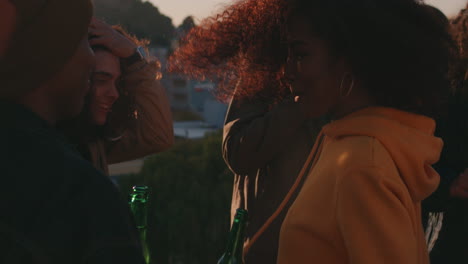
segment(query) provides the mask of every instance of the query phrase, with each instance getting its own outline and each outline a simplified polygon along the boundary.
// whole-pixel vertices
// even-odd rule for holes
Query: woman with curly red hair
[[[294,99],[307,118],[329,117],[333,121],[324,127],[294,185],[274,214],[246,246],[256,240],[288,205],[296,190],[301,190],[289,209],[281,228],[277,263],[429,263],[427,250],[421,223],[420,203],[435,190],[440,178],[431,165],[438,161],[442,146],[442,140],[434,136],[435,124],[434,118],[442,109],[450,90],[449,66],[457,55],[450,35],[424,4],[413,0],[378,1],[366,0],[266,0],[254,10],[242,10],[242,5],[251,1],[238,2],[237,9],[222,14],[229,17],[239,10],[246,11],[245,22],[236,25],[241,28],[245,23],[255,29],[257,24],[251,12],[263,10],[258,17],[265,29],[248,33],[222,23],[205,24],[189,38],[178,54],[192,55],[187,64],[190,68],[195,65],[195,72],[213,73],[209,67],[205,71],[196,69],[206,63],[227,71],[223,78],[224,84],[242,79],[236,91],[248,97],[275,96],[282,94],[281,83],[289,83]],[[288,47],[288,61],[285,57],[284,42]],[[197,40],[204,46],[205,51],[199,51]],[[243,40],[237,48],[228,45]],[[234,91],[225,85],[220,91]],[[280,75],[285,64],[286,75]]]
[[[249,224],[246,229],[246,240],[250,243],[244,248],[245,263],[276,263],[280,228],[287,210],[283,210],[271,225],[259,236],[254,237],[279,205],[294,183],[313,145],[315,137],[320,129],[319,123],[314,120],[307,120],[299,104],[294,103],[292,96],[282,79],[283,65],[287,56],[287,48],[283,40],[285,7],[282,1],[259,0],[237,2],[220,15],[206,20],[189,34],[171,59],[173,69],[187,73],[195,77],[213,77],[221,81],[216,92],[221,99],[232,96],[225,122],[222,149],[224,159],[234,174],[234,182],[231,207],[231,218],[238,207],[249,210]]]

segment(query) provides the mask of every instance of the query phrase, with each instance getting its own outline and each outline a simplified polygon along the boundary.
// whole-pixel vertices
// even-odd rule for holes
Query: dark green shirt
[[[127,204],[121,197],[115,185],[104,175],[95,169],[77,153],[75,149],[53,127],[29,110],[21,106],[0,101],[0,119],[2,123],[0,131],[0,175],[1,179],[0,192],[0,247],[0,263],[26,263],[127,263],[135,264],[144,263],[138,236]]]

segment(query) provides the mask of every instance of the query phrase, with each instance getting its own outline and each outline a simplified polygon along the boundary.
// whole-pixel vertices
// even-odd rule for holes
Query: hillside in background
[[[153,45],[164,47],[169,47],[170,44],[175,35],[175,28],[170,17],[164,15],[159,12],[158,8],[149,2],[140,0],[93,0],[95,8],[95,13],[97,17],[102,19],[109,24],[119,24],[139,38],[149,39]]]

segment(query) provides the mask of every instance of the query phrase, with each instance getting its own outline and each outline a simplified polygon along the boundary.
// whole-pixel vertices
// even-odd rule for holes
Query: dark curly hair
[[[314,33],[326,41],[333,55],[345,58],[353,68],[353,73],[365,86],[380,105],[433,116],[447,100],[452,80],[450,73],[451,65],[456,65],[457,49],[448,29],[448,23],[433,8],[415,0],[376,1],[372,0],[244,0],[229,6],[223,13],[204,20],[183,39],[179,48],[170,59],[170,70],[184,73],[196,78],[218,78],[221,82],[217,91],[220,96],[232,96],[238,80],[242,78],[242,85],[236,88],[239,95],[249,97],[264,93],[268,95],[283,95],[287,89],[287,84],[283,81],[283,69],[287,54],[287,48],[285,44],[285,30],[289,17],[300,15],[306,17],[312,26]]]
[[[460,57],[459,66],[457,69],[457,73],[458,89],[457,94],[463,94],[464,97],[468,97],[468,74],[467,76],[468,69],[467,64],[468,66],[468,3],[467,6],[459,12],[459,14],[451,21],[452,27],[452,34],[457,44],[459,51]]]
[[[446,102],[452,86],[450,72],[451,66],[457,63],[457,51],[456,46],[450,34],[448,21],[442,13],[433,7],[411,0],[374,1],[370,0],[295,0],[291,15],[302,15],[308,18],[316,34],[327,42],[334,55],[344,57],[351,66],[353,73],[363,84],[380,105],[433,116],[440,112],[441,108]]]
[[[468,151],[466,147],[468,144],[468,137],[465,136],[468,132],[468,120],[464,117],[468,111],[468,46],[468,4],[467,7],[459,12],[458,16],[451,21],[452,29],[451,31],[459,49],[460,57],[459,64],[454,68],[454,80],[456,83],[456,89],[454,94],[450,96],[447,116],[437,121],[437,127],[436,134],[444,139],[444,146],[438,166],[443,167],[450,168],[457,173],[461,173],[465,169],[468,162]]]

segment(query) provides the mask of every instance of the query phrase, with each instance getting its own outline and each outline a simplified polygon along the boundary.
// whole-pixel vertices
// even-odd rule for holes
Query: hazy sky
[[[189,15],[193,15],[197,20],[213,14],[221,9],[225,5],[233,2],[233,0],[148,0],[156,5],[162,13],[172,18],[175,25],[179,25],[183,19]],[[426,0],[426,2],[440,8],[446,15],[451,16],[455,15],[468,1],[468,0]]]

